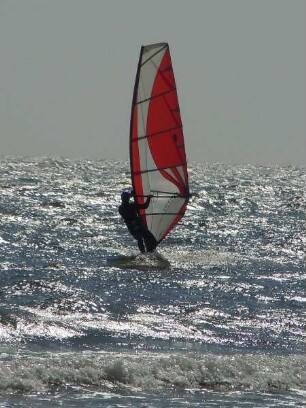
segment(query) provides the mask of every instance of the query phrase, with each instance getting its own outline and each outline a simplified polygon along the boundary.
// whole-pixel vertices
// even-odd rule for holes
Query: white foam
[[[0,364],[0,395],[9,392],[27,393],[34,392],[42,392],[54,387],[77,386],[98,387],[101,391],[120,385],[139,388],[143,390],[156,389],[163,387],[177,387],[185,389],[212,389],[217,391],[250,390],[270,391],[275,390],[304,390],[306,386],[305,370],[306,358],[298,355],[284,356],[254,355],[233,355],[229,356],[207,355],[159,355],[146,353],[134,354],[125,354],[85,352],[84,353],[44,354],[7,358]]]

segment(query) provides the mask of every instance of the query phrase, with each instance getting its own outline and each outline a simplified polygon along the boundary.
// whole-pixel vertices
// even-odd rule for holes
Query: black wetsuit
[[[151,197],[149,197],[144,204],[138,204],[134,202],[123,202],[119,207],[119,212],[126,224],[131,235],[137,240],[139,248],[141,252],[152,252],[156,247],[158,243],[153,235],[146,227],[143,223],[139,215],[138,210],[141,209],[145,209],[149,207]]]

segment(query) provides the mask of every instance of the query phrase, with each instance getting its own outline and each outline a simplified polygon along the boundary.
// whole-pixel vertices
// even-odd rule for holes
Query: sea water
[[[305,234],[305,198],[304,193],[305,169],[296,167],[207,164],[190,164],[190,187],[194,194],[182,221],[159,247],[159,252],[171,265],[141,261],[134,263],[112,264],[109,260],[120,255],[132,255],[137,248],[117,212],[121,191],[131,188],[128,163],[114,161],[72,160],[57,158],[21,158],[7,157],[0,161],[0,407],[151,407],[306,407],[305,311],[304,262]]]

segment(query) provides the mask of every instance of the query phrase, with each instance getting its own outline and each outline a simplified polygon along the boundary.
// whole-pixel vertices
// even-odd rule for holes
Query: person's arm
[[[154,196],[150,195],[149,195],[146,200],[143,204],[136,204],[138,210],[139,209],[147,209],[149,207],[151,199]]]

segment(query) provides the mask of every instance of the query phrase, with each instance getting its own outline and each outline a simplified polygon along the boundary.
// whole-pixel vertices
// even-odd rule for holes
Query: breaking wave
[[[210,354],[205,356],[189,355],[184,356],[180,355],[132,354],[125,354],[84,352],[83,353],[45,354],[18,357],[11,360],[9,356],[2,360],[0,372],[0,394],[17,393],[48,392],[54,387],[60,388],[75,387],[87,387],[106,391],[118,387],[138,388],[144,390],[174,387],[185,389],[205,389],[219,391],[251,390],[265,392],[272,391],[305,390],[306,386],[306,358],[302,356],[238,355],[227,356]]]

